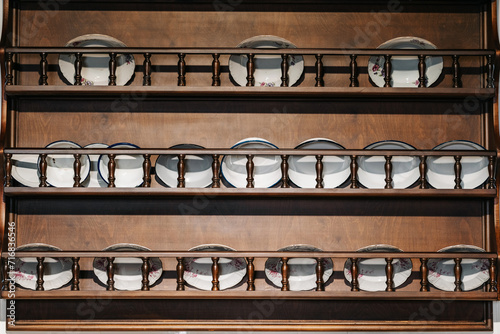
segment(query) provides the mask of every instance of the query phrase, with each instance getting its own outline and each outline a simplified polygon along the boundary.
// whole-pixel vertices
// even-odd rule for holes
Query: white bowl
[[[74,181],[74,164],[75,160],[73,155],[69,155],[53,154],[55,155],[48,154],[46,158],[47,164],[47,183],[52,186],[57,187],[73,187]],[[90,158],[86,155],[81,155],[80,160],[81,165],[80,174],[80,179],[81,183],[87,179],[90,173]],[[45,147],[47,148],[81,148],[81,146],[71,141],[62,140],[51,143]]]
[[[463,291],[469,291],[478,288],[489,280],[489,263],[488,259],[464,259],[461,261],[462,271],[461,277],[462,283],[461,287]],[[429,272],[428,277],[429,283],[441,290],[448,291],[454,291],[455,287],[455,277],[454,270],[455,264],[454,259],[429,259],[428,264]],[[485,252],[485,250],[476,246],[468,245],[454,245],[442,249],[437,252]]]
[[[38,187],[40,183],[39,179],[38,168],[38,155],[20,154],[14,154],[11,159],[12,163],[11,174],[13,178],[21,184],[28,187]]]
[[[385,291],[387,278],[385,270],[387,263],[385,259],[381,258],[375,258],[371,259],[360,259],[358,262],[358,281],[360,289],[366,291]],[[393,268],[393,287],[396,288],[404,284],[411,274],[413,265],[409,258],[401,258],[392,260]],[[358,252],[403,252],[400,249],[390,245],[379,244],[377,245],[372,245],[359,249]],[[351,267],[352,263],[350,259],[345,262],[344,269],[344,276],[348,282],[352,282],[352,278]]]
[[[393,56],[391,59],[392,68],[391,75],[391,87],[418,87],[419,84],[418,57],[414,56]],[[400,37],[389,40],[377,47],[377,49],[438,49],[435,45],[428,41],[422,38],[407,36],[409,37]],[[371,80],[379,87],[384,87],[385,83],[385,74],[384,69],[385,61],[384,56],[373,56],[369,58],[368,67],[368,72]],[[427,81],[425,86],[428,87],[438,80],[443,68],[443,61],[442,57],[426,57],[425,63],[426,67],[425,76]]]
[[[115,161],[116,165],[115,170],[115,187],[137,187],[143,184],[143,175],[144,177],[143,166],[144,159],[143,155],[115,155]],[[98,166],[100,177],[109,185],[109,175],[108,166],[109,158],[107,154],[99,156]],[[115,143],[117,144],[110,145],[109,148],[139,148],[138,146],[128,143]]]
[[[142,266],[143,262],[141,258],[117,258],[113,261],[114,267],[114,287],[118,290],[129,290],[127,291],[140,290],[142,287]],[[95,258],[93,262],[93,269],[95,274],[99,281],[106,285],[108,280],[107,271],[107,267],[108,263],[107,258],[102,257],[100,258]],[[149,259],[149,285],[151,286],[162,276],[162,263],[160,259],[156,257]],[[140,245],[125,243],[120,243],[105,248],[103,251],[150,251],[150,249]]]
[[[60,288],[68,283],[72,280],[72,260],[69,258],[55,258],[46,257],[44,260],[44,273],[43,278],[44,282],[43,286],[46,291]],[[14,277],[16,283],[21,286],[28,289],[36,290],[38,277],[37,272],[37,267],[38,263],[36,258],[17,258],[14,262],[14,268],[10,273],[11,277]],[[50,245],[39,243],[32,244],[28,244],[18,247],[15,251],[61,251],[60,248]]]
[[[364,187],[374,189],[382,189],[386,186],[385,177],[385,165],[386,161],[384,156],[358,156],[358,173],[357,171],[358,180]],[[420,177],[419,165],[420,161],[418,157],[413,156],[392,156],[391,162],[392,164],[392,185],[394,189],[402,189],[407,188],[414,184]],[[366,150],[370,149],[379,150],[415,150],[414,147],[406,143],[398,141],[382,141],[371,144],[364,148]]]
[[[289,166],[288,174],[291,182],[302,188],[315,188],[316,184],[316,163],[317,161],[315,156],[297,156],[295,155],[288,158]],[[335,188],[343,184],[350,177],[350,166],[351,160],[349,156],[324,156],[322,160],[323,164],[323,184],[324,188]],[[314,138],[305,141],[298,145],[295,149],[345,149],[341,145],[329,139],[321,138]]]
[[[428,169],[426,175],[426,179],[431,186],[437,189],[453,189],[455,186],[455,169],[454,171],[455,160],[453,156],[444,156],[440,157],[427,157],[427,165]],[[487,157],[475,156],[463,156],[460,161],[462,166],[461,175],[461,185],[463,189],[473,189],[481,186],[489,177],[488,167],[489,161]],[[480,145],[469,141],[461,140],[456,140],[443,143],[432,149],[435,150],[486,150]]]
[[[98,166],[99,154],[90,154],[89,157],[91,165],[90,173],[89,177],[81,184],[85,187],[107,187],[107,184],[105,180],[103,180],[98,171]],[[107,144],[98,143],[94,143],[85,146],[84,148],[108,148]]]
[[[212,289],[212,262],[211,258],[184,258],[184,273],[183,277],[187,284],[199,289],[208,291]],[[246,274],[246,262],[244,258],[219,258],[219,289],[222,290],[228,289],[233,287],[240,283]],[[227,246],[216,244],[204,244],[192,248],[188,251],[235,251],[235,249]]]
[[[312,258],[292,258],[288,260],[289,270],[289,286],[291,291],[298,291],[311,290],[316,288],[316,269],[317,261]],[[265,264],[265,273],[267,278],[277,287],[282,287],[282,276],[281,272],[283,263],[280,258],[269,258]],[[277,251],[287,251],[296,252],[300,251],[309,252],[321,252],[322,250],[313,246],[300,244],[298,245],[292,245],[280,249]],[[329,258],[323,258],[322,262],[324,270],[323,277],[323,281],[327,282],[333,272],[333,261]]]
[[[82,70],[81,72],[83,85],[108,85],[109,81],[109,60],[110,58],[108,54],[82,54]],[[90,34],[81,36],[75,38],[66,43],[65,47],[127,47],[124,43],[110,36],[98,34]],[[126,85],[130,81],[134,74],[135,70],[135,62],[132,54],[117,54],[116,61],[117,65],[116,70],[116,84],[120,86]],[[74,84],[75,78],[75,69],[74,65],[76,56],[73,54],[61,54],[59,57],[59,67],[61,72],[64,77],[70,84]]]
[[[265,86],[272,87],[281,85],[281,66],[282,60],[281,55],[256,55],[254,58],[254,69],[255,86]],[[280,37],[269,35],[262,35],[248,38],[236,46],[242,48],[297,48],[293,43]],[[246,86],[247,82],[247,67],[248,57],[245,55],[232,55],[229,60],[229,72],[236,83],[241,86]],[[289,81],[289,86],[293,85],[301,78],[304,68],[304,61],[302,56],[298,55],[289,55],[288,58],[289,71],[288,69]]]
[[[203,188],[211,185],[213,176],[212,167],[213,158],[209,155],[185,155],[185,185],[187,188],[194,187]],[[178,171],[177,167],[179,160],[177,155],[160,155],[157,159],[155,165],[156,174],[162,182],[166,184],[169,187],[177,187]],[[189,144],[180,144],[170,148],[181,149],[204,149],[201,146]]]
[[[254,155],[253,159],[254,167],[254,188],[265,188],[274,186],[280,181],[282,176],[281,171],[281,158],[279,155],[273,156],[266,155],[264,156]],[[229,155],[223,157],[221,164],[221,172],[222,176],[230,186],[238,188],[245,188],[247,184],[247,173],[246,169],[247,159],[246,155]],[[277,147],[265,139],[257,138],[246,138],[235,144],[231,149],[277,149]]]

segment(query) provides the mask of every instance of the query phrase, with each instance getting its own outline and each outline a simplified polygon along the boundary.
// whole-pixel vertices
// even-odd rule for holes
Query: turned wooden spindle
[[[421,283],[420,281],[421,286],[420,291],[424,292],[428,292],[429,290],[428,271],[429,273],[428,266],[428,259],[426,258],[421,258],[420,260],[421,264],[420,267],[421,279]]]
[[[316,286],[315,291],[324,291],[325,289],[325,287],[323,278],[324,272],[324,268],[323,259],[319,258],[316,258],[316,265],[315,269],[316,273]]]
[[[324,55],[318,54],[316,56],[315,54],[316,60],[315,67],[316,71],[316,75],[315,79],[316,83],[315,82],[315,87],[324,87],[324,68],[322,60],[323,56]]]
[[[462,85],[460,75],[460,71],[459,56],[457,55],[453,55],[452,58],[453,79],[453,88],[460,88]]]
[[[212,269],[211,267],[212,273],[212,286],[211,290],[214,291],[218,291],[220,290],[219,281],[220,270],[219,263],[219,258],[217,257],[212,257]]]
[[[185,154],[179,154],[178,157],[178,162],[177,167],[178,171],[178,175],[177,182],[178,180],[177,187],[180,188],[185,188],[185,169],[186,165],[185,160]]]
[[[288,291],[290,290],[289,281],[289,273],[290,275],[289,269],[288,258],[283,257],[282,259],[281,257],[282,265],[281,271],[282,279],[281,283],[282,283],[281,291]]]
[[[219,155],[217,154],[213,154],[212,157],[213,158],[212,165],[212,188],[220,188],[220,173],[219,175],[220,166]]]
[[[422,189],[427,189],[426,172],[427,171],[426,156],[422,155],[420,158],[419,170],[420,174],[420,184],[419,188]]]
[[[74,154],[74,161],[73,165],[74,173],[74,178],[73,176],[74,182],[73,187],[82,187],[81,180],[81,162],[80,157],[81,159],[81,154]]]
[[[142,279],[141,284],[141,290],[144,291],[148,291],[150,290],[149,283],[149,270],[150,272],[149,258],[145,257],[142,257],[142,261],[143,261],[141,268]]]
[[[142,167],[143,167],[143,182],[142,187],[150,187],[151,185],[151,165],[150,154],[144,154],[143,157],[144,159]]]
[[[495,169],[495,157],[493,156],[489,156],[488,159],[489,160],[488,167],[488,175],[489,173],[487,184],[487,188],[490,189],[494,189],[496,188]]]
[[[246,80],[247,78],[247,82],[246,86],[254,86],[255,84],[254,71],[255,69],[254,56],[255,58],[254,54],[248,54],[247,71],[247,75]]]
[[[358,265],[358,258],[351,258],[351,274],[352,278],[351,283],[351,291],[359,291],[359,285],[358,274],[359,270]]]
[[[152,68],[151,59],[151,55],[150,53],[146,53],[144,54],[143,71],[143,86],[151,86],[151,78]]]
[[[488,71],[487,78],[487,87],[485,88],[494,88],[494,70],[493,57],[492,55],[488,55],[487,58],[487,67]]]
[[[462,272],[462,268],[461,263],[462,259],[460,258],[455,258],[454,260],[455,264],[454,268],[455,280],[455,287],[454,291],[462,291],[462,278],[461,280]]]
[[[5,172],[4,183],[5,187],[11,187],[12,185],[12,154],[5,154],[5,158],[4,165]]]
[[[385,173],[385,183],[386,183],[384,187],[386,189],[391,189],[393,188],[392,181],[393,181],[392,176],[392,168],[393,170],[392,163],[392,156],[385,156],[385,163],[384,167]]]
[[[489,261],[489,277],[490,275],[489,289],[487,289],[491,292],[496,292],[498,291],[497,286],[497,268],[496,263],[497,259],[495,258],[490,258]]]
[[[289,67],[288,60],[288,55],[286,54],[282,54],[281,57],[282,57],[281,68],[281,87],[288,87],[289,85],[289,78],[288,71]]]
[[[357,60],[356,62],[357,56],[355,55],[350,55],[350,82],[349,87],[358,87],[359,85],[358,77],[358,73]]]
[[[185,260],[181,257],[178,257],[176,258],[177,262],[176,268],[177,278],[177,282],[176,280],[177,285],[176,290],[179,291],[184,291],[185,289],[185,282],[183,277],[184,273],[184,265],[183,260]]]
[[[247,159],[246,167],[247,175],[247,179],[246,177],[247,183],[246,188],[254,188],[254,168],[253,155],[246,155]]]
[[[10,279],[9,281],[10,274],[10,270],[8,260],[8,258],[6,258],[2,257],[2,268],[3,272],[2,289],[4,291],[8,291],[9,289]]]
[[[83,64],[82,57],[82,53],[76,53],[75,56],[75,61],[74,66],[75,70],[75,74],[74,78],[75,80],[74,84],[77,85],[82,85],[82,77],[81,73]]]
[[[455,173],[455,184],[454,189],[462,189],[461,182],[461,173],[462,169],[461,160],[461,156],[456,156],[454,157],[455,161],[454,169]]]
[[[323,156],[321,155],[316,155],[316,162],[315,166],[316,172],[316,184],[315,188],[323,188],[323,164],[322,159],[323,161]]]
[[[115,158],[115,154],[108,154],[108,160],[109,158],[108,165],[108,187],[116,187],[115,182],[116,180],[115,175],[116,163]]]
[[[252,257],[248,257],[247,259],[246,257],[247,265],[247,271],[248,275],[247,286],[247,291],[255,291],[255,273],[254,258]]]
[[[110,58],[109,63],[109,81],[108,85],[111,86],[116,86],[116,67],[117,69],[116,53],[112,52],[109,55]]]
[[[216,53],[212,55],[213,59],[212,64],[212,86],[220,86],[221,84],[220,74],[221,72],[221,68],[219,59],[220,55]]]
[[[357,189],[358,187],[357,176],[358,166],[357,161],[357,157],[356,155],[352,155],[351,158],[351,162],[350,166],[351,172],[351,183],[350,188]]]
[[[419,88],[426,87],[426,79],[425,75],[426,69],[426,65],[425,61],[426,57],[425,55],[419,55],[418,57],[419,61],[418,65],[419,79],[418,86]]]
[[[40,75],[39,84],[42,85],[48,85],[47,79],[48,81],[48,74],[47,76],[48,69],[47,54],[46,52],[42,52],[40,55],[41,58],[40,63]]]
[[[186,69],[185,54],[181,53],[178,56],[179,60],[178,61],[178,86],[186,86]]]
[[[6,85],[13,85],[13,54],[10,52],[7,53],[6,68]]]
[[[37,282],[36,291],[44,291],[44,266],[44,257],[37,257]]]
[[[72,260],[73,261],[72,268],[72,278],[71,289],[72,291],[76,291],[80,290],[79,286],[80,280],[79,282],[80,270],[80,266],[79,262],[80,258],[78,257],[73,257]]]
[[[394,274],[394,267],[392,263],[393,259],[391,258],[386,258],[386,266],[385,270],[386,274],[386,287],[385,291],[391,292],[395,291],[394,286],[393,276]]]
[[[384,56],[385,62],[384,66],[385,76],[384,80],[385,82],[384,87],[391,87],[391,77],[392,67],[391,60],[392,56],[390,55],[386,55]]]
[[[113,257],[108,257],[107,260],[107,278],[108,276],[107,284],[107,288],[105,288],[109,291],[111,291],[115,290],[114,283],[115,283],[114,278],[114,262],[115,258]]]
[[[282,175],[281,184],[281,188],[288,188],[290,187],[289,182],[288,170],[289,168],[288,160],[289,156],[287,155],[281,155],[281,169]]]
[[[47,180],[47,154],[41,154],[40,153],[39,158],[40,175],[39,178],[40,182],[39,186],[42,187],[48,187]]]

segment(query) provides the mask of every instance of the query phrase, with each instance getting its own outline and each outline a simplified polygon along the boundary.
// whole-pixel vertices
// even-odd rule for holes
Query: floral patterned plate
[[[46,291],[60,288],[70,282],[72,278],[72,260],[69,258],[52,258],[44,258],[44,273],[43,278],[44,282],[43,286]],[[28,289],[36,290],[38,276],[37,275],[37,258],[17,258],[15,261],[15,265],[14,270],[10,272],[11,277],[14,277],[16,283],[21,286]],[[16,251],[61,251],[60,248],[50,245],[39,243],[32,244],[28,244],[18,247]]]
[[[82,85],[108,85],[109,81],[109,56],[106,54],[83,54],[82,59],[83,64],[82,69]],[[90,34],[81,36],[75,38],[66,43],[65,47],[127,47],[124,43],[110,36],[98,34]],[[120,86],[126,85],[133,77],[135,70],[135,61],[132,54],[118,54],[116,58],[117,65],[116,70],[116,84]],[[59,68],[62,74],[69,84],[73,85],[75,81],[75,70],[74,65],[76,56],[73,54],[61,54],[59,57]]]
[[[193,287],[203,290],[211,290],[212,286],[212,262],[211,258],[184,258],[184,273],[183,277],[187,284]],[[219,258],[219,289],[222,290],[228,289],[233,287],[240,283],[246,274],[246,262],[244,258]],[[223,245],[215,244],[204,244],[192,248],[188,251],[235,251],[235,249]]]
[[[464,259],[461,261],[462,269],[462,273],[461,278],[463,291],[469,291],[480,287],[489,280],[489,263],[488,259]],[[428,277],[428,281],[435,287],[441,290],[448,291],[454,291],[455,287],[455,281],[454,268],[455,264],[454,259],[429,259],[428,264],[429,272]],[[485,252],[485,250],[476,246],[468,245],[454,245],[442,249],[437,252]]]
[[[358,261],[358,275],[359,289],[367,291],[385,291],[387,279],[385,269],[387,263],[385,259],[381,258],[375,258],[371,259],[363,259]],[[395,288],[401,286],[408,278],[411,274],[412,268],[412,261],[408,258],[393,259],[392,261],[394,273],[393,279]],[[357,252],[402,252],[402,250],[393,246],[381,244],[379,245],[373,245],[361,248]],[[352,262],[348,259],[345,263],[344,268],[344,275],[347,281],[352,282],[351,266]]]
[[[114,262],[114,274],[115,288],[119,290],[126,290],[131,291],[136,290],[140,290],[142,286],[142,259],[138,258],[115,258]],[[108,280],[107,271],[108,260],[102,257],[100,258],[95,258],[93,264],[94,272],[99,281],[106,285]],[[162,275],[162,261],[158,258],[150,258],[149,263],[149,283],[151,287]],[[105,251],[150,251],[150,249],[140,245],[125,243],[120,243],[108,247],[102,250]]]
[[[419,83],[418,60],[417,56],[393,56],[391,60],[392,67],[391,76],[391,87],[418,87]],[[379,49],[438,49],[435,45],[424,39],[410,36],[408,37],[400,37],[392,39],[384,43],[377,47]],[[369,58],[368,67],[368,71],[370,78],[377,87],[384,87],[385,83],[385,74],[384,69],[385,61],[383,56],[373,56]],[[425,78],[426,76],[426,87],[430,86],[437,81],[441,74],[443,67],[443,61],[442,57],[426,57],[425,63],[426,67]]]
[[[281,85],[281,65],[282,59],[280,55],[259,55],[254,57],[255,67],[254,74],[255,82],[255,86],[278,87]],[[252,37],[238,44],[237,47],[242,48],[297,48],[294,44],[280,37],[269,35],[262,35]],[[232,55],[229,60],[229,71],[231,76],[239,86],[246,86],[247,82],[247,67],[248,57],[245,55]],[[304,61],[302,56],[298,55],[290,55],[288,58],[289,71],[288,69],[289,81],[289,86],[293,86],[301,77],[304,69]]]
[[[310,290],[316,288],[316,260],[312,258],[293,258],[288,261],[290,271],[289,280],[290,290],[295,291],[301,291]],[[282,266],[282,262],[280,258],[269,258],[265,264],[265,273],[267,278],[277,287],[282,287],[282,277],[281,272]],[[292,245],[280,249],[277,251],[288,251],[321,252],[321,249],[308,245],[298,244],[300,245]],[[323,265],[324,270],[323,279],[324,282],[328,281],[333,272],[333,261],[329,258],[323,258]]]

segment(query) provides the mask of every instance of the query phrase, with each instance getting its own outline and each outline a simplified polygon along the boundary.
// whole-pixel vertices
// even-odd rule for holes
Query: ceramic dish
[[[386,161],[384,156],[360,156],[358,159],[358,171],[357,175],[359,181],[364,187],[374,189],[380,189],[384,188],[386,184],[385,179],[385,165]],[[398,189],[408,188],[416,182],[420,176],[419,168],[420,160],[418,157],[404,156],[393,156],[391,160],[392,166],[392,184],[393,188]],[[406,143],[398,141],[382,141],[371,144],[363,149],[384,150],[415,150],[414,147]]]
[[[254,72],[255,86],[279,87],[281,84],[281,66],[282,60],[281,55],[256,55],[254,59],[255,68]],[[261,35],[247,39],[236,46],[239,48],[297,48],[294,44],[280,37],[269,35]],[[234,81],[240,86],[246,86],[247,82],[247,67],[248,57],[245,55],[232,55],[229,60],[229,72]],[[289,81],[289,86],[293,85],[301,78],[304,68],[304,61],[302,56],[298,55],[290,55],[288,58],[289,71],[288,69]]]
[[[391,60],[392,67],[391,76],[391,87],[418,87],[419,83],[418,57],[414,56],[393,56]],[[390,40],[377,47],[379,49],[438,49],[435,45],[424,39],[416,37],[399,37]],[[384,69],[385,61],[383,56],[373,56],[369,58],[368,67],[368,72],[371,80],[379,87],[384,87],[385,83],[385,76]],[[426,57],[425,63],[426,67],[425,75],[427,88],[437,81],[441,74],[443,67],[443,61],[442,57]]]
[[[428,169],[426,175],[426,179],[431,186],[438,189],[453,189],[455,186],[455,172],[454,170],[455,160],[453,156],[444,156],[440,157],[427,157],[427,165]],[[461,174],[461,185],[463,189],[473,189],[479,187],[489,178],[488,165],[488,158],[479,156],[463,156],[461,160],[462,169]],[[432,149],[435,150],[485,150],[485,148],[473,142],[461,140],[456,140],[443,143]]]
[[[461,287],[463,291],[469,291],[480,287],[489,280],[489,263],[488,259],[462,259],[461,263],[462,269],[462,273],[461,277],[462,283]],[[454,291],[455,287],[455,281],[454,268],[455,264],[454,259],[429,259],[428,264],[429,272],[428,277],[428,281],[435,287],[441,290],[450,291]],[[437,252],[485,252],[485,249],[470,245],[453,245],[455,246],[445,247]]]
[[[88,155],[90,160],[91,166],[90,173],[89,177],[81,184],[85,187],[107,187],[107,184],[105,180],[103,180],[98,171],[98,166],[99,154],[92,154]],[[85,146],[84,148],[108,148],[108,145],[100,143],[90,144]]]
[[[139,187],[143,182],[143,175],[144,177],[143,167],[144,157],[141,155],[116,155],[115,160],[116,164],[115,173],[115,187]],[[108,167],[109,159],[108,155],[100,155],[98,163],[99,176],[107,183],[109,183],[109,176]],[[132,148],[139,148],[138,146],[128,143],[119,143],[108,146],[110,148],[119,148],[123,149]]]
[[[142,286],[142,266],[143,262],[141,258],[120,258],[116,257],[114,261],[114,285],[117,290],[126,290],[131,291],[136,290],[140,290]],[[100,282],[106,285],[108,280],[107,271],[108,262],[106,258],[95,258],[93,262],[93,269],[96,276]],[[162,261],[158,258],[149,258],[149,285],[152,286],[162,276]],[[150,249],[139,245],[124,243],[120,243],[108,247],[102,250],[105,251],[150,251]]]
[[[212,290],[212,273],[211,269],[213,263],[211,258],[184,258],[184,280],[191,286],[203,290]],[[246,262],[244,258],[219,258],[219,289],[222,290],[228,289],[233,287],[240,283],[246,274]],[[192,248],[188,251],[235,251],[235,249],[223,245],[213,244],[204,244]]]
[[[385,270],[387,263],[384,258],[374,258],[372,259],[360,259],[358,262],[358,281],[360,289],[366,291],[385,291],[387,278]],[[412,261],[408,258],[401,258],[392,260],[394,276],[393,275],[394,289],[404,284],[411,274],[412,268]],[[400,249],[390,245],[372,245],[358,249],[358,252],[403,252]],[[344,270],[344,276],[348,282],[352,282],[351,266],[352,262],[349,258],[345,263]]]
[[[48,154],[46,158],[47,166],[46,174],[47,176],[47,183],[52,186],[57,187],[73,187],[74,183],[74,164],[75,160],[74,155]],[[90,158],[86,155],[81,155],[80,160],[81,165],[80,174],[80,179],[82,183],[89,177],[90,171]],[[62,140],[51,143],[45,147],[47,148],[81,148],[81,146],[71,141]]]
[[[18,182],[24,186],[31,187],[38,187],[40,183],[39,179],[38,168],[38,155],[16,154],[11,157],[12,163],[11,174],[14,179]]]
[[[212,167],[213,158],[209,155],[185,155],[185,187],[190,188],[194,187],[203,188],[211,185],[213,176]],[[179,160],[177,155],[160,155],[157,159],[155,165],[156,174],[163,183],[169,187],[177,187],[178,181],[178,169],[177,167]],[[204,149],[201,146],[189,144],[180,144],[170,148],[181,149]]]
[[[273,156],[260,156],[256,155],[253,157],[254,169],[254,188],[265,188],[275,186],[281,179],[281,158],[279,155]],[[230,186],[238,188],[245,188],[247,184],[247,173],[246,169],[247,159],[246,155],[229,155],[223,157],[221,164],[221,173],[223,178]],[[248,138],[240,141],[233,146],[232,149],[277,149],[277,147],[265,139],[257,138]]]
[[[109,81],[109,54],[83,54],[82,59],[82,68],[81,73],[82,77],[81,81],[83,85],[108,85]],[[75,38],[66,43],[65,47],[126,47],[126,45],[113,37],[99,34],[90,34],[81,36]],[[134,74],[135,70],[135,63],[133,55],[129,54],[118,54],[116,58],[117,65],[116,70],[116,84],[120,86],[126,85],[130,81]],[[74,84],[75,80],[75,54],[61,54],[59,57],[59,68],[63,76],[69,84]]]
[[[45,291],[61,288],[72,280],[72,260],[69,258],[50,258],[46,257],[44,260],[44,271],[43,278],[44,282],[43,286]],[[14,262],[14,270],[9,273],[14,278],[16,283],[22,287],[33,290],[36,290],[38,277],[37,272],[37,265],[38,263],[36,258],[17,258]],[[16,251],[61,251],[60,248],[50,245],[38,243],[29,244],[18,247]]]
[[[315,188],[316,184],[316,156],[294,156],[288,157],[289,169],[288,174],[291,182],[302,188]],[[324,188],[334,188],[343,184],[350,177],[350,167],[351,159],[347,156],[324,156],[322,161],[323,163],[323,184]],[[298,145],[295,149],[344,149],[344,147],[329,139],[321,138],[314,138],[305,141]]]
[[[289,280],[290,290],[295,291],[299,291],[310,290],[316,288],[316,267],[317,261],[312,258],[292,258],[288,260],[289,270]],[[282,276],[281,272],[282,266],[282,262],[280,258],[269,258],[265,264],[265,273],[267,278],[276,286],[282,288]],[[316,252],[321,252],[322,250],[309,245],[292,245],[280,249],[277,251],[293,251]],[[333,272],[333,261],[329,258],[324,258],[322,262],[324,270],[323,281],[327,282]]]

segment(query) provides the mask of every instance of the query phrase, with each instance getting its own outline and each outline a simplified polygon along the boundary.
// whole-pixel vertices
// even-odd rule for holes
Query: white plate
[[[288,174],[291,182],[302,188],[315,188],[316,184],[316,156],[294,156],[288,157],[289,167]],[[350,167],[351,159],[347,156],[324,156],[322,161],[323,163],[323,184],[324,188],[335,188],[343,184],[350,177]],[[295,149],[345,149],[341,145],[329,139],[321,138],[314,138],[305,141],[298,145]]]
[[[74,164],[75,160],[73,155],[69,155],[53,154],[55,155],[48,154],[46,158],[47,164],[47,183],[52,186],[57,187],[73,187],[74,183]],[[80,160],[81,164],[80,175],[81,182],[84,182],[88,177],[90,173],[90,158],[86,155],[81,155]],[[51,143],[45,147],[47,148],[81,148],[81,146],[71,141],[62,140]]]
[[[316,288],[316,260],[312,258],[292,258],[288,260],[289,270],[289,282],[290,290],[295,291],[302,291],[314,289]],[[280,258],[269,258],[265,264],[265,273],[267,278],[277,287],[282,287],[282,276],[281,272],[282,266],[282,262]],[[323,250],[309,245],[292,245],[280,249],[277,251],[289,251],[320,252]],[[323,258],[322,262],[324,270],[323,281],[327,282],[333,272],[333,264],[331,258]]]
[[[109,81],[109,54],[82,54],[82,85],[108,85]],[[127,47],[124,43],[110,36],[98,34],[90,34],[81,36],[75,38],[66,43],[65,47]],[[116,71],[116,84],[120,86],[126,85],[130,81],[134,74],[135,68],[135,62],[132,54],[117,54],[116,60],[117,64]],[[75,54],[61,54],[59,57],[59,67],[62,74],[67,81],[73,85],[75,80]]]
[[[213,176],[212,167],[213,158],[209,155],[185,155],[185,186],[188,188],[196,187],[201,188],[207,187],[211,185]],[[157,159],[155,165],[156,174],[162,182],[166,184],[169,187],[177,187],[178,172],[177,167],[179,161],[177,155],[160,155]],[[170,148],[187,149],[204,149],[201,146],[189,144],[180,144]]]
[[[39,182],[38,165],[38,155],[16,154],[12,156],[12,165],[11,174],[13,178],[21,184],[28,187],[39,187],[40,181]]]
[[[255,155],[253,158],[254,168],[254,188],[265,188],[274,186],[280,181],[282,176],[281,171],[281,158],[279,155],[273,156],[268,155],[264,156]],[[230,186],[238,188],[245,188],[247,184],[247,173],[246,168],[247,160],[246,155],[229,155],[223,157],[221,164],[221,173],[223,178],[228,182]],[[265,139],[257,138],[246,138],[235,144],[231,149],[277,149],[277,147]]]
[[[144,176],[143,167],[144,158],[143,155],[116,155],[115,158],[116,165],[115,170],[115,187],[137,187],[142,185]],[[108,155],[100,155],[98,165],[99,174],[104,181],[108,184],[109,177],[108,164],[109,160]],[[115,143],[117,144],[110,145],[109,148],[139,148],[138,146],[128,143]]]
[[[44,271],[43,278],[44,282],[43,286],[46,291],[60,288],[70,282],[73,278],[72,271],[72,267],[73,261],[69,258],[52,258],[46,257],[44,260]],[[38,277],[37,274],[37,267],[38,263],[36,258],[17,258],[15,261],[15,265],[14,270],[10,272],[11,277],[14,277],[16,283],[21,286],[28,289],[36,290]],[[45,244],[37,243],[32,244],[28,244],[18,247],[16,251],[61,251],[61,249],[57,247]]]
[[[463,291],[469,291],[480,287],[489,280],[489,263],[488,259],[464,259],[461,261],[462,271],[461,280],[463,281],[461,286]],[[428,277],[428,281],[435,287],[441,290],[450,291],[454,291],[455,287],[455,279],[454,268],[455,264],[454,259],[429,259],[428,264],[429,272]],[[470,245],[454,245],[442,249],[437,252],[485,252],[484,249]]]
[[[358,262],[358,281],[360,289],[366,291],[385,291],[387,286],[386,284],[387,278],[385,270],[387,263],[385,258],[375,258],[373,259],[360,259]],[[405,283],[412,271],[412,261],[408,258],[400,258],[392,260],[393,268],[393,285],[395,289]],[[390,245],[372,245],[358,249],[358,252],[403,252],[400,249]],[[349,258],[345,263],[344,270],[344,275],[347,281],[352,282],[351,265],[352,263]]]
[[[360,156],[358,159],[358,169],[357,176],[360,183],[367,188],[374,189],[381,189],[385,187],[385,165],[386,161],[384,156]],[[402,189],[407,188],[414,184],[420,177],[419,165],[421,160],[417,157],[405,156],[393,156],[391,160],[392,166],[392,185],[394,189]],[[414,147],[406,143],[398,141],[382,141],[371,144],[363,149],[367,150],[369,149],[380,150],[415,150]]]
[[[393,56],[391,60],[392,67],[391,76],[391,87],[418,87],[419,82],[418,57],[414,56]],[[377,47],[379,49],[438,49],[435,45],[424,39],[410,36],[408,37],[400,37],[392,39],[384,43]],[[383,56],[373,56],[369,58],[368,67],[368,72],[371,79],[378,87],[384,87],[385,83],[385,75],[384,70],[385,60]],[[442,57],[426,57],[425,63],[426,67],[425,75],[427,80],[426,87],[428,87],[438,80],[443,68],[443,61]]]
[[[98,171],[98,166],[99,154],[92,154],[88,155],[90,160],[91,166],[90,173],[89,177],[81,184],[85,187],[107,187],[107,183],[103,180]],[[93,143],[95,144],[90,144],[85,146],[84,148],[108,148],[108,144],[97,143]]]
[[[116,257],[114,261],[114,287],[118,290],[129,290],[127,291],[140,290],[142,287],[142,266],[143,262],[141,258],[120,258]],[[107,271],[108,262],[106,258],[95,258],[93,262],[93,269],[95,274],[99,281],[106,285],[108,280]],[[152,286],[162,276],[162,263],[160,259],[155,257],[149,259],[149,285]],[[148,248],[138,245],[126,243],[120,243],[105,248],[103,251],[151,251]]]
[[[428,169],[426,175],[426,179],[431,186],[438,189],[453,189],[455,186],[455,172],[454,170],[455,160],[453,156],[445,156],[441,157],[427,157],[427,165]],[[489,178],[488,165],[489,162],[487,157],[474,156],[463,156],[461,160],[462,169],[461,174],[461,185],[463,189],[473,189],[479,187]],[[468,141],[460,140],[456,140],[443,143],[432,149],[435,150],[486,150],[481,145]]]
[[[256,55],[254,58],[254,69],[255,86],[279,87],[281,84],[281,64],[282,60],[281,55]],[[269,35],[255,36],[244,41],[236,46],[240,48],[297,48],[294,44],[280,37]],[[229,72],[236,83],[241,86],[246,86],[247,82],[247,67],[248,57],[245,55],[232,55],[229,60]],[[301,78],[304,68],[304,61],[302,56],[298,55],[290,55],[288,58],[289,71],[288,69],[289,81],[289,86],[293,85]]]
[[[187,284],[196,288],[207,291],[212,289],[212,258],[184,258],[184,273],[183,277]],[[233,287],[240,283],[246,274],[246,262],[244,258],[219,258],[219,289],[222,290],[228,289]],[[236,250],[227,246],[215,244],[208,244],[204,245],[200,245],[192,248],[188,251],[234,251]]]

